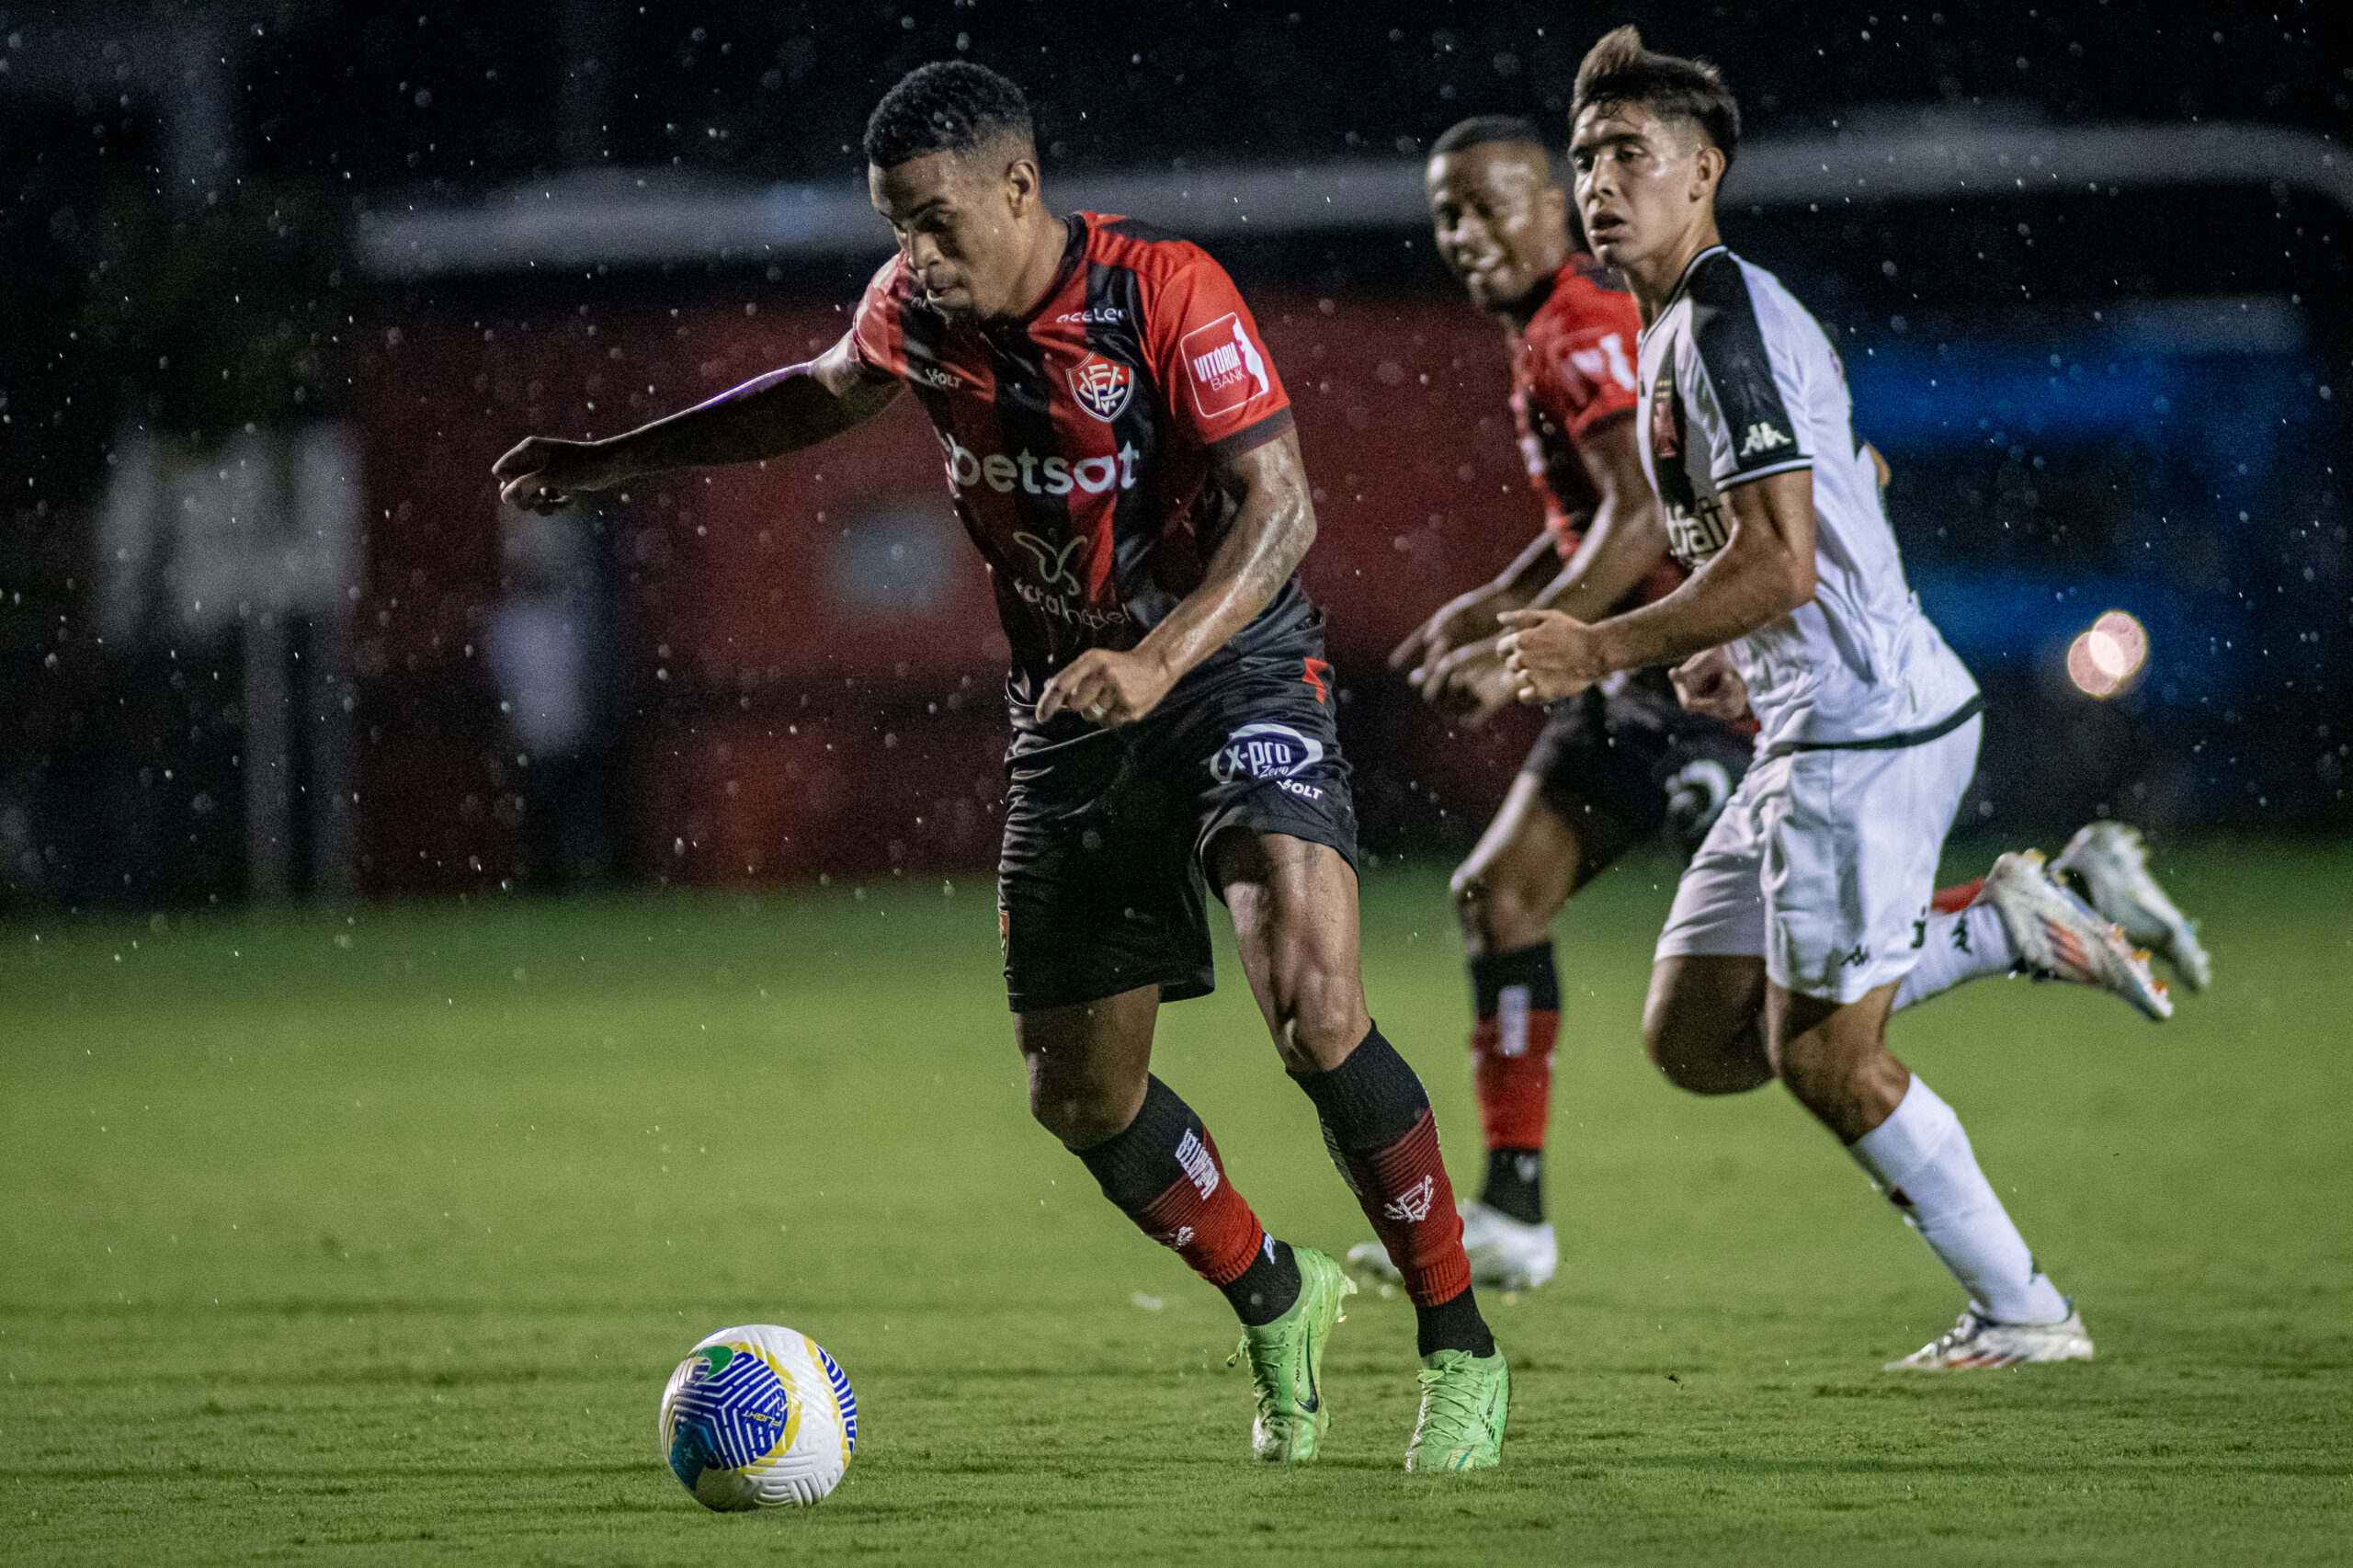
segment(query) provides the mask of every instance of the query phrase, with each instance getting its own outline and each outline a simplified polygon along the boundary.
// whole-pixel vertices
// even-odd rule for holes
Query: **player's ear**
[[[1029,205],[1041,200],[1040,171],[1033,158],[1025,156],[1014,160],[1005,168],[1003,185],[1008,206],[1017,217]]]
[[[1539,217],[1547,224],[1564,229],[1568,227],[1569,202],[1567,193],[1559,182],[1548,182],[1539,191],[1537,200]]]
[[[1722,149],[1710,142],[1703,142],[1695,157],[1695,177],[1691,199],[1697,201],[1711,199],[1726,166],[1726,160]]]

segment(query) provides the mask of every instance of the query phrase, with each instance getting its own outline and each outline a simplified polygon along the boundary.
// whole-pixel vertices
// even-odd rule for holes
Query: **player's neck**
[[[1057,278],[1070,235],[1064,221],[1053,215],[1040,205],[1029,239],[1028,254],[1019,275],[1009,293],[1010,307],[1006,313],[1007,319],[1025,319],[1039,309]]]
[[[1666,307],[1694,258],[1705,251],[1722,244],[1711,209],[1675,244],[1620,268],[1635,298],[1643,324],[1647,327]]]
[[[1513,333],[1524,333],[1552,293],[1559,275],[1568,257],[1569,249],[1565,238],[1541,265],[1537,281],[1519,298],[1496,307],[1491,313],[1505,323]]]

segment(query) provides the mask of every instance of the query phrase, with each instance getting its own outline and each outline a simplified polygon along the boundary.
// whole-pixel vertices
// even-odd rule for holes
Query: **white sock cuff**
[[[1849,1153],[1882,1190],[1890,1192],[1902,1188],[1913,1175],[1933,1160],[1951,1136],[1960,1131],[1960,1120],[1952,1108],[1914,1074],[1904,1098],[1886,1120],[1849,1146]]]

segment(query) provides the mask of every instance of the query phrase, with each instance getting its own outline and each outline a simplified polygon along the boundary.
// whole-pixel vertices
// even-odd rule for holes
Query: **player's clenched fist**
[[[517,444],[494,463],[493,476],[502,482],[500,498],[507,505],[543,515],[551,514],[570,504],[574,492],[597,490],[617,482],[598,444],[530,436]]]
[[[1041,724],[1063,711],[1072,711],[1108,728],[1141,719],[1159,703],[1174,682],[1159,661],[1141,653],[1095,649],[1083,652],[1047,682],[1037,705],[1036,717]]]
[[[1593,627],[1555,610],[1506,612],[1498,618],[1508,630],[1501,641],[1506,670],[1517,679],[1518,694],[1522,702],[1549,702],[1571,696],[1594,685],[1610,673]]]
[[[1693,713],[1733,722],[1750,716],[1747,688],[1724,647],[1704,650],[1669,671],[1680,705]]]

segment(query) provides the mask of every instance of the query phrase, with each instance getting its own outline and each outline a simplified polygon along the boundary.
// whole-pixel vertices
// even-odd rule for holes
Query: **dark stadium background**
[[[1536,523],[1509,432],[1498,337],[1442,276],[1417,216],[1419,149],[1465,113],[1531,113],[1558,142],[1574,63],[1599,30],[1634,19],[1655,47],[1712,53],[1744,97],[1750,136],[1726,188],[1728,242],[1781,276],[1838,335],[1865,433],[1895,465],[1892,508],[1915,585],[1992,698],[1987,745],[1963,826],[2020,841],[2107,812],[2165,835],[2342,833],[2348,806],[2347,350],[2353,350],[2353,52],[2335,5],[1163,6],[334,3],[0,6],[0,911],[544,888],[576,880],[702,883],[979,869],[994,860],[1002,651],[980,574],[949,517],[933,439],[910,404],[850,439],[758,472],[676,475],[538,531],[499,516],[487,465],[522,434],[608,434],[821,347],[888,244],[862,205],[857,138],[872,98],[908,67],[961,53],[1015,74],[1036,102],[1050,197],[1113,204],[1199,237],[1243,282],[1296,404],[1324,528],[1308,575],[1328,610],[1369,849],[1381,855],[1459,850],[1491,807],[1529,733],[1528,716],[1461,735],[1413,702],[1380,655],[1427,608],[1504,562]],[[580,723],[530,763],[488,651],[530,603],[555,611]],[[2068,684],[2064,648],[2107,609],[2143,622],[2152,652],[2137,685],[2102,702]]]

